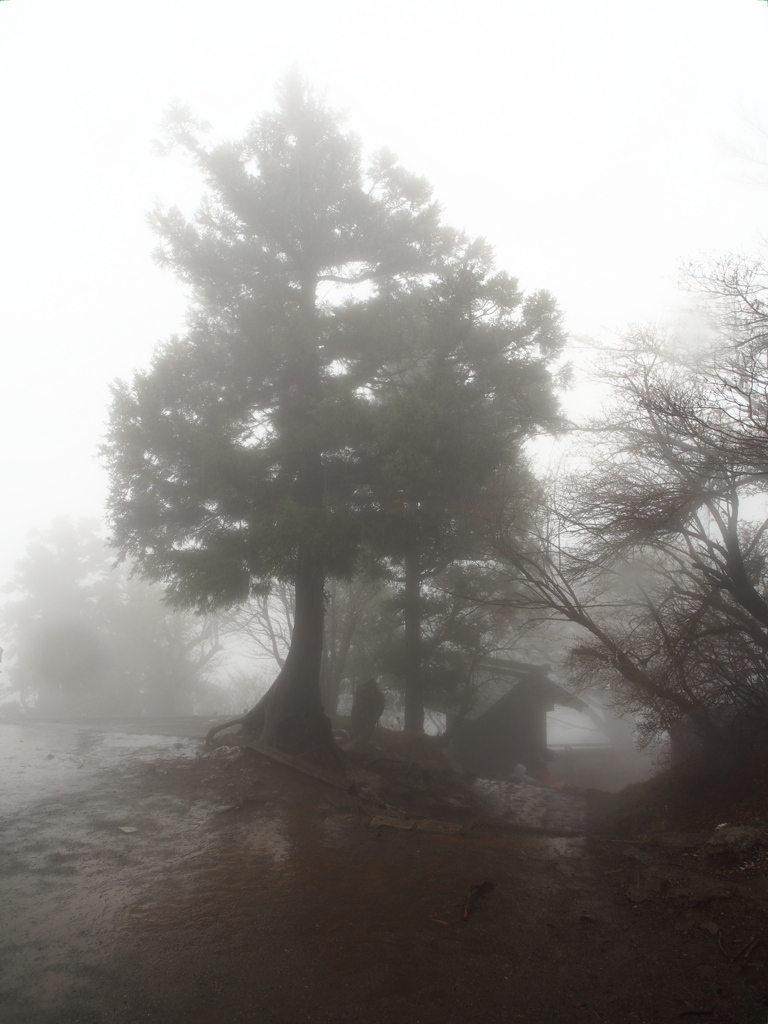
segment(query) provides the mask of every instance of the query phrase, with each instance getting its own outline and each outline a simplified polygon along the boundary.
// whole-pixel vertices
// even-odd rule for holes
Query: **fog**
[[[647,1021],[705,1015],[732,1024],[765,1021],[766,747],[768,655],[768,523],[765,519],[765,305],[751,303],[750,257],[764,251],[768,180],[768,5],[765,0],[392,2],[388,4],[161,0],[149,5],[0,0],[0,335],[2,339],[0,647],[15,648],[0,674],[0,808],[2,899],[0,1017],[3,1023],[244,1021]],[[568,343],[546,298],[525,304],[480,247],[442,235],[421,188],[382,162],[378,177],[346,172],[347,139],[285,115],[278,134],[291,158],[242,200],[286,228],[274,251],[275,299],[245,258],[226,210],[212,213],[214,247],[234,253],[231,313],[263,316],[265,363],[238,362],[232,345],[203,388],[192,345],[167,349],[158,377],[124,397],[109,440],[124,507],[118,544],[138,535],[138,569],[177,584],[175,608],[106,546],[104,444],[111,383],[148,366],[157,345],[185,331],[189,297],[175,276],[156,265],[147,213],[174,205],[191,217],[203,192],[199,166],[158,144],[165,110],[178,101],[210,125],[209,142],[240,138],[293,68],[350,124],[368,154],[386,146],[433,185],[444,223],[485,238],[527,294],[547,288],[564,312]],[[726,255],[721,291],[746,267],[747,287],[721,315],[738,321],[717,358],[682,361],[664,329],[697,343],[710,330],[683,268]],[[543,472],[565,457],[554,380],[570,359],[574,383],[562,406],[576,420],[613,394],[618,410],[570,457],[579,488]],[[321,308],[313,289],[369,288],[386,265],[387,287],[411,274],[419,287],[392,289],[385,322],[377,306]],[[146,424],[172,435],[177,411],[192,471],[143,443]],[[326,185],[300,192],[306,151],[341,154]],[[597,380],[591,359],[634,325],[648,325],[626,341],[620,369]],[[254,421],[278,440],[261,465],[229,456],[253,452]],[[295,193],[309,212],[311,231],[292,238]],[[349,488],[331,463],[372,463]],[[287,489],[251,498],[271,475]],[[292,363],[272,337],[297,339]],[[185,513],[151,525],[176,500]]]
[[[164,110],[176,96],[213,125],[213,138],[234,136],[272,102],[275,83],[290,67],[298,67],[334,106],[343,108],[368,149],[388,144],[407,166],[431,179],[448,221],[490,238],[500,262],[528,288],[548,287],[562,304],[573,335],[609,333],[628,322],[662,318],[690,300],[675,291],[682,261],[726,250],[753,251],[763,222],[765,172],[747,157],[762,158],[768,10],[760,0],[653,0],[640,6],[609,0],[485,3],[475,6],[394,2],[383,12],[355,3],[260,5],[159,1],[150,8],[12,0],[0,7],[0,134],[3,146],[0,164],[0,329],[4,353],[1,410],[4,531],[0,543],[0,579],[6,579],[31,527],[47,525],[54,515],[100,515],[106,482],[97,460],[110,381],[146,364],[155,344],[183,326],[185,297],[179,285],[151,262],[154,240],[143,219],[156,200],[192,208],[200,191],[194,174],[180,157],[158,157],[152,148]]]

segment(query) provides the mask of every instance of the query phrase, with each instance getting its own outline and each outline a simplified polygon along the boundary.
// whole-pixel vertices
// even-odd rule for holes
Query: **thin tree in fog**
[[[498,579],[485,562],[456,561],[421,583],[419,597],[420,647],[420,681],[426,707],[456,707],[468,710],[477,693],[475,670],[481,661],[489,657],[519,656],[520,649],[528,647],[532,641],[532,631],[526,618],[494,603]],[[403,613],[404,593],[395,583],[382,591],[366,623],[366,657],[367,675],[383,674],[402,700],[406,658],[405,625]]]
[[[366,658],[360,656],[360,648],[365,646],[366,612],[383,589],[379,574],[358,572],[349,579],[331,579],[327,582],[320,684],[322,704],[327,714],[335,715],[342,685],[351,663],[361,672],[361,663],[367,663]],[[259,659],[270,658],[281,670],[290,647],[295,613],[294,587],[290,584],[279,580],[273,582],[268,593],[255,595],[248,601],[224,614],[222,618],[222,631],[250,654]],[[369,667],[365,675],[369,676],[373,670]]]
[[[222,627],[225,633],[232,635],[249,654],[259,659],[272,659],[281,670],[290,647],[295,615],[295,599],[293,587],[290,583],[278,580],[271,585],[268,592],[255,594],[246,602],[225,613],[222,618]]]
[[[327,592],[327,603],[321,678],[321,693],[324,706],[328,714],[335,714],[344,683],[351,692],[357,684],[377,673],[377,667],[372,663],[369,651],[371,640],[371,621],[384,593],[380,574],[370,571],[359,572],[349,580],[330,580]]]
[[[374,547],[388,561],[390,577],[399,590],[403,619],[402,646],[399,670],[404,682],[406,730],[423,730],[425,665],[431,649],[426,643],[424,589],[457,563],[476,557],[488,547],[487,524],[497,518],[499,507],[520,506],[532,480],[523,453],[525,442],[537,433],[562,427],[555,395],[557,383],[552,367],[564,344],[560,311],[546,291],[524,296],[514,278],[496,268],[492,249],[485,241],[456,237],[451,254],[436,268],[434,281],[401,304],[396,322],[390,314],[385,345],[389,357],[369,385],[376,408],[374,487],[379,513],[372,535]],[[431,602],[434,607],[438,591],[433,588]]]

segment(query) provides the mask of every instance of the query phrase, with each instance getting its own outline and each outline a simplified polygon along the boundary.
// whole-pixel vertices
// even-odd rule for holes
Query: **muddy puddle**
[[[372,830],[364,817],[326,812],[322,807],[293,804],[291,813],[271,812],[266,819],[251,814],[222,828],[218,847],[158,881],[127,913],[126,928],[143,943],[182,946],[192,955],[204,935],[209,968],[215,965],[221,976],[221,1010],[234,1015],[242,1000],[243,964],[266,985],[285,1020],[365,1019],[353,1015],[360,1000],[372,1002],[372,1010],[400,1007],[402,1013],[431,1020],[441,1007],[447,1012],[474,975],[501,969],[498,937],[492,938],[488,928],[497,925],[502,906],[508,916],[514,906],[518,930],[507,927],[503,945],[508,950],[514,931],[518,931],[525,901],[523,861],[513,857],[504,842],[476,841],[460,837],[406,834],[391,829]],[[470,884],[485,880],[486,874],[498,877],[495,888],[477,902],[468,921],[462,920]],[[276,999],[273,986],[279,977],[285,987]]]
[[[103,732],[91,727],[66,723],[44,723],[24,724],[0,723],[0,809],[5,814],[55,794],[86,790],[99,781],[104,771],[164,757],[181,758],[195,756],[199,750],[199,740],[184,736],[145,734],[118,730]]]
[[[476,788],[485,796],[498,817],[511,823],[534,829],[580,833],[584,831],[586,814],[584,797],[555,788],[521,781],[510,782],[478,779],[475,783]]]
[[[4,767],[0,816],[0,1024],[297,1024],[302,1021],[365,1024],[632,1022],[672,1021],[689,1009],[706,1011],[711,1021],[765,1024],[759,990],[722,988],[712,936],[693,929],[680,950],[681,934],[623,898],[627,859],[593,850],[583,829],[583,803],[575,796],[535,787],[488,785],[504,819],[530,829],[465,830],[463,836],[377,827],[355,798],[272,764],[258,763],[244,771],[245,781],[200,755],[199,737],[177,728],[99,728],[60,724],[0,727],[0,762]],[[710,956],[714,980],[705,994],[693,966]],[[467,907],[472,886],[490,885]]]

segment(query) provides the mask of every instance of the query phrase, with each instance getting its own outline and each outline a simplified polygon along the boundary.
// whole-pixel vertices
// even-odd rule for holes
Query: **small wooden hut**
[[[582,711],[587,707],[583,702],[549,678],[550,665],[531,664],[510,659],[488,658],[479,664],[471,678],[467,697],[461,705],[432,708],[446,713],[446,731],[451,754],[465,769],[486,777],[510,777],[518,763],[524,765],[527,773],[536,779],[546,776],[547,754],[547,713],[559,705],[570,706]]]

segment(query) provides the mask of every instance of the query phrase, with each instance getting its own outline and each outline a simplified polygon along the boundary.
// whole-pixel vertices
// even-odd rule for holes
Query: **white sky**
[[[0,583],[22,552],[29,527],[46,526],[55,514],[100,515],[107,483],[94,457],[105,423],[108,381],[146,363],[155,344],[183,326],[184,296],[180,286],[150,261],[154,242],[143,218],[156,199],[188,206],[201,190],[180,156],[158,159],[151,148],[165,107],[176,96],[213,124],[216,136],[238,136],[255,115],[272,104],[275,82],[296,65],[335,107],[344,108],[367,148],[389,145],[407,167],[430,178],[449,222],[491,239],[501,263],[528,288],[548,287],[560,300],[572,332],[597,335],[629,321],[657,319],[681,299],[674,293],[682,261],[725,251],[755,252],[766,229],[768,171],[748,162],[745,151],[768,157],[768,145],[754,125],[768,126],[768,4],[763,0],[486,0],[395,0],[375,5],[359,0],[285,0],[272,6],[240,0],[155,0],[150,4],[116,4],[98,0],[1,0],[0,9],[0,474],[3,526],[0,535]]]

